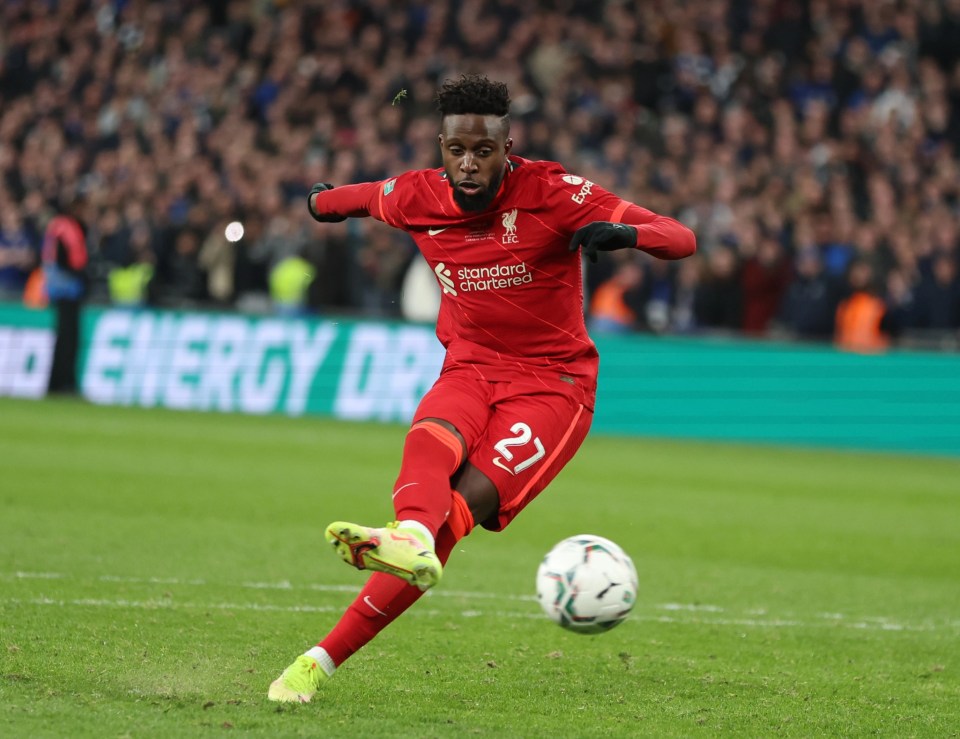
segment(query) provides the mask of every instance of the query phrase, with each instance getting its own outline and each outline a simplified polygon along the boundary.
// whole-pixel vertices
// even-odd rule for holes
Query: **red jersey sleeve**
[[[581,227],[597,221],[606,221],[631,225],[637,229],[637,248],[661,259],[679,259],[692,255],[696,249],[696,240],[692,231],[675,219],[657,214],[638,205],[624,200],[593,182],[582,177],[566,173],[557,164],[557,169],[548,173],[547,191],[563,228],[571,234]]]
[[[637,248],[661,259],[674,260],[684,258],[693,254],[696,250],[696,239],[693,231],[675,219],[657,214],[632,203],[621,200],[621,204],[626,206],[620,214],[620,222],[637,228]]]
[[[382,181],[338,186],[315,195],[313,202],[315,213],[349,217],[372,217],[396,228],[405,228],[406,222],[398,205],[400,197],[389,198],[403,176]]]

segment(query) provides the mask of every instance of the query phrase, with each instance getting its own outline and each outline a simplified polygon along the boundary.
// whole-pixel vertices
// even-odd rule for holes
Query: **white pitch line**
[[[42,597],[30,599],[8,599],[0,600],[2,604],[69,607],[120,608],[151,610],[168,610],[191,609],[223,610],[303,612],[318,613],[333,612],[343,610],[333,606],[279,606],[271,604],[239,603],[205,603],[175,602],[171,600],[149,600],[145,601],[121,599],[86,598],[74,599],[58,599]]]
[[[172,600],[138,600],[93,598],[61,599],[42,597],[27,599],[10,598],[0,600],[0,605],[23,606],[50,606],[64,608],[113,608],[143,610],[209,610],[302,613],[329,613],[340,612],[344,609],[339,606],[284,605],[228,602],[214,603],[183,602]],[[936,631],[934,626],[912,626],[890,623],[870,623],[865,621],[824,623],[787,619],[718,618],[714,617],[683,619],[665,615],[644,614],[634,612],[627,621],[657,622],[689,626],[694,625],[725,626],[759,628],[806,628],[839,627],[862,630],[899,631]],[[539,612],[487,611],[472,609],[461,611],[459,615],[464,618],[477,618],[488,616],[501,620],[546,620],[547,616]],[[450,617],[450,612],[443,610],[419,608],[410,611],[408,615],[419,617]]]
[[[712,615],[726,613],[726,609],[717,605],[668,603],[646,605],[639,603],[630,620],[688,625],[735,626],[757,628],[787,628],[838,627],[861,630],[927,632],[945,628],[960,629],[960,621],[951,621],[937,626],[932,624],[914,625],[900,623],[886,617],[849,616],[841,613],[817,613],[813,622],[770,616],[764,607],[745,611],[746,617]],[[171,599],[141,601],[120,599],[65,599],[35,598],[0,600],[0,604],[21,605],[44,605],[84,607],[107,607],[157,610],[196,609],[319,613],[342,612],[343,606],[280,605],[249,603],[204,603],[182,602]],[[296,586],[288,581],[272,582],[245,582],[238,586],[246,589],[291,591],[300,590],[354,594],[360,591],[359,586],[314,583]],[[465,591],[432,590],[426,594],[428,598],[436,597],[519,602],[535,602],[536,596]],[[95,579],[100,582],[137,584],[193,586],[224,585],[220,583],[210,583],[201,579],[187,579],[150,577],[146,578],[102,575]],[[547,618],[539,612],[484,611],[476,609],[465,609],[459,614],[466,618],[489,616],[511,619]],[[0,573],[0,579],[37,580],[79,580],[62,573],[17,571],[13,573]],[[422,616],[450,615],[446,611],[417,608],[410,613]],[[641,613],[645,610],[690,614],[689,618]]]
[[[250,589],[287,591],[303,589],[321,592],[359,593],[361,587],[357,585],[338,585],[313,583],[304,585],[294,585],[288,581],[278,581],[276,582],[241,582],[239,587]],[[96,580],[102,582],[133,584],[155,584],[189,586],[197,586],[218,585],[201,579],[187,579],[148,577],[132,577],[108,575],[99,575]],[[427,597],[437,596],[454,598],[487,599],[519,601],[536,601],[536,595],[501,594],[486,592],[444,590],[440,591],[433,590],[426,593]],[[76,579],[60,573],[35,573],[19,571],[11,574],[0,574],[0,578],[9,578],[25,580],[36,579]]]
[[[162,584],[175,585],[185,585],[202,586],[208,583],[201,579],[182,580],[177,578],[161,578],[157,577],[141,578],[134,578],[118,576],[103,575],[96,578],[102,582],[133,583]]]
[[[723,612],[724,608],[717,606],[702,604],[688,604],[667,603],[656,606],[662,610],[673,611],[690,611],[695,612],[699,611],[716,613]]]
[[[33,573],[17,571],[17,572],[12,573],[12,577],[18,579],[59,579],[65,577],[60,573],[55,573],[43,572]]]

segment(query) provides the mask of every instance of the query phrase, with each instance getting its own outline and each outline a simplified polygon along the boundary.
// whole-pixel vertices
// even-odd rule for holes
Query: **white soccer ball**
[[[573,632],[584,634],[595,634],[610,630],[625,620],[633,608],[638,593],[638,576],[632,560],[617,544],[603,537],[592,535],[576,535],[563,540],[547,553],[537,570],[536,583],[538,600],[545,613],[556,623]]]

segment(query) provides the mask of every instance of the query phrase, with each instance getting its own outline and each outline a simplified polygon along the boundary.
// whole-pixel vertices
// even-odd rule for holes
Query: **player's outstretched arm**
[[[658,258],[668,260],[677,260],[693,255],[696,250],[696,238],[693,231],[675,219],[654,213],[635,205],[631,205],[624,214],[623,222],[637,225],[637,248]],[[639,212],[640,218],[635,220]]]
[[[315,183],[308,194],[307,206],[311,216],[317,221],[327,223],[338,223],[349,217],[364,217],[373,216],[384,221],[378,206],[383,185],[382,181],[341,186],[336,188],[328,183]]]
[[[690,229],[674,219],[659,215],[630,203],[623,213],[622,222],[595,221],[579,228],[574,234],[569,246],[571,252],[582,249],[584,254],[592,263],[597,263],[598,252],[632,248],[637,248],[659,258],[672,260],[679,259],[692,255],[696,249],[695,235]]]

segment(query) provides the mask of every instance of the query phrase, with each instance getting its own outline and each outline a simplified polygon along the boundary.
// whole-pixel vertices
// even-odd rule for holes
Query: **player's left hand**
[[[338,223],[346,220],[346,216],[319,213],[315,211],[312,204],[314,195],[321,192],[334,189],[333,184],[323,183],[315,183],[308,194],[308,198],[307,203],[310,214],[316,221],[328,223]]]
[[[592,263],[597,263],[599,251],[610,251],[635,247],[637,243],[637,229],[627,224],[597,221],[580,228],[574,234],[570,243],[569,250],[573,252],[580,248]]]

